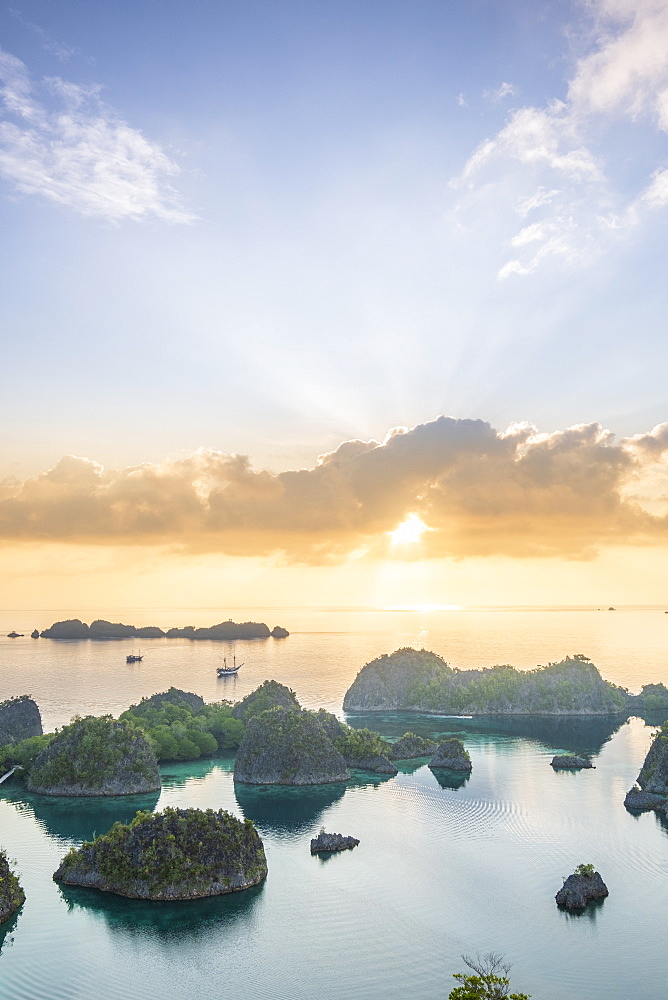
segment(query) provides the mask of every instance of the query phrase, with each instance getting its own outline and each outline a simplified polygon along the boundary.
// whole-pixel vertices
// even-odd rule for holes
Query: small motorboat
[[[126,663],[130,664],[131,663],[135,663],[143,661],[143,656],[139,650],[136,654],[132,652],[126,656]]]
[[[223,677],[232,676],[237,674],[239,670],[244,664],[242,663],[236,665],[236,656],[233,654],[233,665],[228,667],[226,657],[223,658],[223,666],[217,667],[217,677]]]

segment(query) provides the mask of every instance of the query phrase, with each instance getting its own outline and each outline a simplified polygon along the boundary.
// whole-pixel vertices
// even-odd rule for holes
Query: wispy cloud
[[[160,145],[123,120],[102,102],[98,85],[82,86],[54,76],[34,82],[24,62],[0,49],[0,175],[20,193],[41,196],[84,215],[112,220],[156,218],[167,222],[186,223],[194,219],[180,204],[170,181],[179,171],[177,164],[168,156]]]
[[[430,528],[413,554],[420,557],[511,556],[586,558],[605,546],[668,542],[667,505],[649,512],[640,501],[667,472],[668,423],[642,435],[619,442],[596,422],[543,434],[526,422],[499,432],[484,421],[441,417],[411,429],[395,428],[382,442],[350,440],[320,458],[315,467],[276,474],[252,469],[247,457],[202,450],[185,459],[107,471],[90,459],[68,456],[34,479],[0,484],[0,537],[9,540],[54,540],[84,543],[173,544],[192,550],[256,556],[281,555],[290,562],[335,563],[363,550],[371,555],[388,555],[388,534],[412,513]]]
[[[468,198],[482,185],[492,195],[496,184],[508,186],[510,177],[517,192],[517,212],[523,217],[537,212],[541,219],[529,229],[532,239],[526,239],[526,230],[508,237],[509,248],[524,251],[508,259],[499,270],[500,278],[533,273],[546,259],[557,259],[567,266],[580,265],[596,258],[619,231],[638,224],[646,212],[668,204],[668,173],[657,163],[651,164],[644,184],[629,195],[616,190],[609,177],[604,156],[598,151],[600,137],[614,121],[648,122],[660,131],[668,130],[668,3],[664,0],[594,0],[587,6],[593,18],[589,51],[575,63],[563,99],[555,98],[542,107],[527,106],[514,110],[498,133],[482,141],[452,185],[461,191],[460,208],[465,213]],[[506,85],[486,96],[501,95]]]
[[[491,90],[484,90],[483,95],[486,99],[490,100],[494,103],[498,103],[507,97],[514,96],[518,93],[518,89],[514,84],[507,82],[503,82],[498,88]]]

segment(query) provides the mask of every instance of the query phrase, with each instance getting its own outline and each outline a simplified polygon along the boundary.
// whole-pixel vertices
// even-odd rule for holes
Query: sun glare
[[[392,540],[392,545],[401,544],[410,544],[418,542],[422,534],[428,529],[426,524],[415,514],[411,513],[394,531],[388,532]]]

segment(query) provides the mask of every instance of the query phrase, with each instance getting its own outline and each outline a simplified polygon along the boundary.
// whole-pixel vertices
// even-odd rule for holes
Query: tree
[[[474,975],[463,973],[453,974],[460,984],[449,993],[449,1000],[506,1000],[530,1000],[530,994],[509,994],[510,984],[508,975],[511,965],[503,961],[503,956],[493,952],[482,955],[471,956],[461,955],[462,959]]]

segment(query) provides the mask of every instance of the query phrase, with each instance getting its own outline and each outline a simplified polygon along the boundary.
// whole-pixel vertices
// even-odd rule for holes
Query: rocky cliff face
[[[300,705],[293,691],[286,686],[274,680],[266,680],[257,688],[234,706],[232,713],[235,718],[245,721],[265,711],[278,707],[296,711],[300,711]]]
[[[519,715],[608,715],[624,711],[630,702],[627,692],[604,680],[594,665],[579,654],[531,671],[519,671],[507,664],[478,670],[454,670],[434,653],[407,648],[380,657],[363,667],[345,696],[343,706],[346,711],[413,711],[458,715],[514,714]]]
[[[110,716],[98,718],[90,716],[75,721],[60,732],[45,750],[39,754],[31,768],[28,779],[28,789],[41,794],[63,796],[101,796],[139,794],[154,791],[162,787],[155,754],[141,731],[124,722],[116,721]]]
[[[139,813],[130,824],[116,823],[109,833],[70,851],[54,874],[54,879],[68,884],[90,887],[129,897],[158,900],[183,900],[223,894],[243,890],[260,882],[267,876],[267,865],[262,842],[251,820],[242,821],[224,811],[167,808],[160,814]]]
[[[335,748],[312,713],[281,707],[263,713],[249,720],[235,760],[234,780],[252,784],[307,785],[343,781],[350,777],[343,757]]]
[[[5,853],[0,850],[0,924],[11,918],[22,905],[25,900],[25,895],[18,879],[10,867]]]
[[[440,685],[453,673],[443,659],[432,652],[403,648],[389,655],[384,654],[364,666],[345,695],[343,705],[344,711],[382,711],[406,709],[413,700],[411,692],[416,683]]]
[[[38,707],[35,701],[26,694],[0,703],[0,746],[38,736],[43,734],[41,715]]]
[[[643,791],[664,796],[668,794],[668,733],[665,726],[658,731],[651,745],[638,778],[638,784]]]

